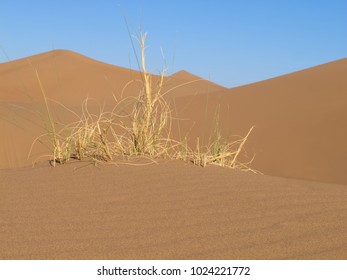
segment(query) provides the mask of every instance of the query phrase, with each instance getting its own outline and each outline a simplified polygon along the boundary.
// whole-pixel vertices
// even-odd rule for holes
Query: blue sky
[[[136,29],[141,23],[143,31],[148,31],[148,56],[149,66],[153,71],[163,67],[162,48],[170,73],[183,69],[228,87],[232,87],[270,78],[327,62],[347,57],[347,0],[325,0],[272,0],[218,0],[212,1],[198,0],[145,0],[49,0],[2,0],[0,6],[0,45],[12,60],[55,49],[69,49],[102,61],[120,66],[137,68],[123,16],[124,11]],[[1,52],[0,62],[5,62],[6,58]]]

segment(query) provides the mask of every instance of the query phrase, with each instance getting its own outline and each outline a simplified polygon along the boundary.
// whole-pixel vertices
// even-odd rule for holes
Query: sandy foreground
[[[186,163],[173,161],[143,166],[106,166],[96,167],[86,163],[75,163],[53,168],[43,163],[35,168],[25,168],[0,170],[0,229],[0,259],[7,259],[347,259],[347,186],[279,178],[234,171],[214,166],[203,168]]]

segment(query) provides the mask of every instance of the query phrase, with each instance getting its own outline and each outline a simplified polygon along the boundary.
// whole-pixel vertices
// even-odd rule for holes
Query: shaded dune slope
[[[220,124],[225,134],[239,134],[244,135],[251,126],[256,126],[248,142],[247,149],[250,157],[255,154],[253,167],[267,174],[313,180],[347,184],[347,174],[346,170],[347,162],[347,112],[347,58],[280,77],[220,92],[191,97],[183,97],[178,107],[186,107],[180,114],[185,118],[190,119],[196,124],[191,131],[191,135],[201,135],[209,127],[213,127],[213,119],[216,109],[220,105]],[[186,125],[185,130],[189,130],[189,125]],[[203,124],[198,122],[203,119]]]
[[[235,96],[235,103],[245,110],[235,109],[235,113],[247,121],[256,125],[257,129],[250,145],[259,152],[258,164],[266,173],[281,176],[302,178],[306,179],[347,184],[347,145],[345,145],[347,137],[347,59],[344,59],[260,83],[230,90]],[[223,96],[225,102],[233,102],[233,97]]]

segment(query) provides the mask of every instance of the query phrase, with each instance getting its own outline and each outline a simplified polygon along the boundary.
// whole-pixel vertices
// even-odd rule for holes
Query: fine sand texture
[[[0,259],[6,259],[347,259],[347,188],[341,185],[326,184],[258,175],[212,166],[203,168],[177,161],[143,166],[102,166],[98,168],[86,163],[70,164],[53,168],[43,164],[35,168],[0,170],[0,206]]]

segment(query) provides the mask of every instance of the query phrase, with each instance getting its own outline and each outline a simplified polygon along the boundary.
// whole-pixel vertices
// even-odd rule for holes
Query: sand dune
[[[257,175],[211,166],[202,168],[180,162],[161,162],[160,165],[138,166],[103,166],[99,168],[84,163],[61,166],[54,168],[43,166],[33,169],[29,168],[0,170],[1,186],[0,204],[1,208],[0,259],[347,259],[347,253],[347,190],[345,186],[307,182]]]
[[[130,81],[135,81],[123,91],[123,95],[137,94],[140,87],[141,76],[138,71],[124,68],[100,62],[71,51],[63,50],[56,50],[9,62],[0,64],[0,94],[1,101],[22,102],[42,101],[42,94],[35,73],[36,69],[42,82],[44,88],[50,98],[68,105],[80,105],[82,100],[87,97],[96,99],[101,103],[113,101],[113,95],[120,96],[126,84]],[[166,88],[170,89],[182,84],[192,81],[199,80],[192,84],[172,91],[175,94],[182,95],[185,91],[189,94],[193,93],[202,93],[210,91],[215,91],[225,89],[220,86],[183,71],[181,71],[169,77]]]
[[[83,100],[88,97],[102,105],[113,100],[113,94],[118,95],[127,82],[133,79],[140,79],[138,73],[127,69],[105,64],[88,58],[73,52],[60,50],[41,54],[0,65],[0,105],[1,111],[0,126],[5,133],[0,134],[0,168],[21,166],[31,164],[38,156],[49,153],[49,149],[41,145],[37,145],[31,158],[27,159],[31,145],[36,137],[46,132],[44,126],[46,119],[44,111],[42,93],[34,70],[37,70],[40,79],[48,97],[73,109],[79,108]],[[57,103],[51,103],[52,109],[58,116],[73,117]],[[130,91],[138,86],[133,82],[133,88],[129,87]]]
[[[208,128],[213,126],[213,117],[218,106],[220,106],[220,122],[226,134],[244,134],[253,125],[257,126],[248,142],[248,149],[250,156],[255,153],[254,167],[264,173],[278,176],[300,178],[310,180],[347,184],[347,147],[345,143],[347,139],[347,79],[347,59],[344,59],[265,81],[219,92],[191,97],[183,97],[178,106],[186,108],[179,113],[185,118],[193,120],[183,129],[188,130],[191,123],[195,122],[195,126],[191,131],[191,135],[209,135]]]
[[[224,135],[245,135],[251,126],[256,126],[247,143],[244,161],[256,156],[251,166],[267,175],[258,175],[212,166],[201,168],[188,163],[173,161],[147,165],[135,165],[122,162],[118,165],[94,166],[87,162],[71,163],[53,168],[40,156],[49,154],[49,148],[37,142],[28,160],[27,155],[35,138],[46,132],[42,93],[36,71],[47,95],[53,100],[50,104],[56,123],[72,122],[75,117],[64,106],[78,111],[83,100],[89,97],[96,111],[101,108],[110,109],[114,106],[114,100],[138,93],[141,79],[139,72],[99,62],[73,52],[60,50],[41,54],[0,65],[0,259],[347,259],[347,188],[347,125],[347,58],[272,79],[236,88],[227,89],[184,71],[165,77],[167,97],[173,108],[173,115],[181,120],[173,122],[172,134],[179,139],[188,134],[191,145],[195,145],[196,138],[207,144],[219,116],[219,124]],[[28,167],[36,160],[35,168]]]
[[[76,121],[75,117],[64,108],[56,102],[58,102],[75,111],[79,110],[83,101],[88,97],[94,105],[111,109],[115,103],[115,98],[125,97],[131,95],[137,95],[141,88],[141,77],[138,71],[128,69],[106,64],[89,58],[74,52],[63,50],[57,50],[6,63],[0,64],[0,126],[2,130],[7,132],[0,135],[0,168],[15,167],[29,165],[41,155],[49,153],[49,149],[41,145],[36,145],[31,157],[27,159],[30,148],[36,137],[46,132],[43,126],[46,120],[41,89],[35,71],[37,71],[39,78],[48,97],[55,101],[51,103],[51,108],[59,122],[66,122]],[[172,99],[175,95],[181,96],[193,94],[200,94],[225,89],[220,86],[185,72],[180,72],[175,75],[168,77],[164,90],[170,90],[168,97]]]
[[[86,57],[74,52],[62,50],[57,50],[6,63],[0,65],[0,80],[1,100],[16,102],[29,102],[42,100],[42,94],[35,73],[36,68],[44,88],[50,98],[65,104],[80,104],[85,97],[96,98],[103,102],[112,100],[112,94],[119,94],[126,83],[132,79],[136,80],[140,79],[138,72],[123,68],[99,62]]]
[[[265,173],[283,176],[301,178],[312,180],[347,184],[347,148],[345,144],[347,137],[347,82],[345,78],[347,74],[347,59],[344,59],[260,83],[231,90],[231,92],[244,97],[236,101],[240,108],[244,106],[247,110],[236,109],[235,114],[240,113],[241,118],[248,119],[249,123],[253,123],[258,126],[251,144],[259,152],[256,165],[260,166]],[[229,101],[228,97],[223,97]]]
[[[257,126],[248,142],[249,159],[255,155],[253,167],[266,174],[334,183],[347,184],[347,148],[345,144],[347,137],[347,79],[347,58],[294,73],[237,88],[227,89],[193,75],[185,71],[180,71],[171,76],[167,77],[165,90],[169,90],[168,98],[174,105],[174,116],[182,120],[174,125],[173,133],[182,138],[188,133],[193,146],[198,136],[206,144],[214,127],[216,110],[220,106],[220,122],[224,135],[245,134],[252,125]],[[50,98],[78,111],[83,100],[88,97],[101,107],[112,108],[115,98],[139,93],[141,77],[137,71],[106,64],[70,51],[57,50],[6,63],[0,64],[0,125],[3,131],[8,131],[0,135],[0,168],[21,166],[31,164],[38,156],[49,152],[47,148],[36,145],[31,158],[27,159],[28,152],[35,137],[45,132],[42,117],[43,103],[42,94],[35,72],[37,70],[44,89]],[[72,117],[60,104],[52,103],[52,109],[55,113],[58,121],[68,121]]]
[[[182,70],[175,73],[169,77],[167,85],[169,91],[172,87],[177,89],[172,91],[172,96],[175,97],[189,96],[193,96],[210,93],[225,90],[227,89],[214,83],[203,79],[186,71]]]

